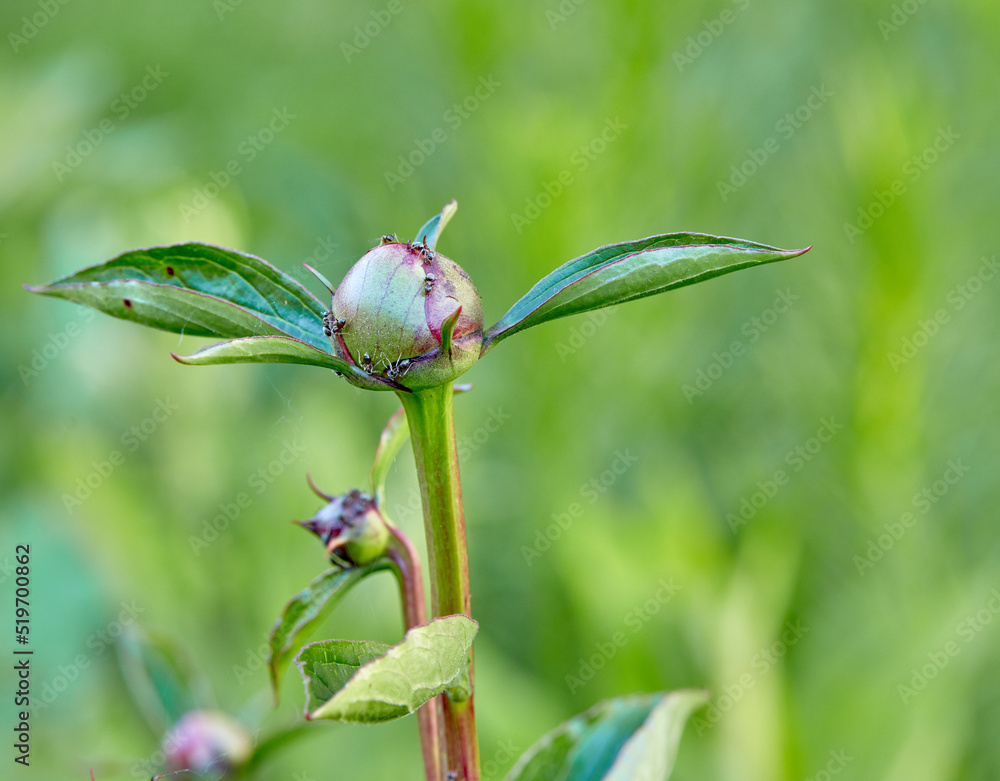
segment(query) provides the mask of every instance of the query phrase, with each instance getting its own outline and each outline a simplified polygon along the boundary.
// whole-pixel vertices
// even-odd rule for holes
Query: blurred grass
[[[257,253],[297,276],[307,258],[334,281],[384,232],[411,233],[452,196],[461,205],[440,246],[477,281],[491,323],[544,272],[597,245],[676,229],[733,235],[786,247],[816,245],[807,256],[622,307],[579,343],[585,319],[559,321],[505,343],[466,376],[478,389],[457,402],[459,436],[474,436],[498,407],[511,416],[463,461],[476,618],[482,756],[496,779],[539,734],[605,696],[686,686],[710,687],[718,723],[704,710],[685,736],[676,779],[813,779],[839,750],[851,757],[839,778],[996,779],[1000,774],[1000,637],[987,623],[966,642],[961,622],[987,607],[1000,579],[997,517],[999,279],[988,280],[959,308],[950,294],[998,253],[997,40],[1000,12],[986,1],[923,5],[896,30],[882,34],[892,3],[822,5],[445,3],[426,10],[409,4],[348,61],[342,50],[383,6],[302,1],[289,5],[68,2],[27,41],[0,45],[0,312],[3,317],[0,563],[21,543],[32,544],[34,684],[52,683],[82,655],[86,666],[34,723],[32,778],[126,778],[158,745],[129,704],[110,647],[95,639],[133,599],[144,623],[182,638],[214,681],[220,707],[274,724],[297,717],[302,690],[290,674],[280,711],[267,716],[264,670],[237,682],[284,601],[323,565],[315,545],[286,522],[316,510],[302,474],[337,492],[362,482],[393,396],[360,393],[313,368],[279,367],[182,368],[168,358],[180,341],[29,296],[20,290],[141,245],[203,239]],[[281,756],[262,777],[418,778],[416,727],[406,721],[378,729],[333,727]],[[392,640],[400,631],[391,581],[366,582],[325,627],[329,635]],[[400,522],[419,538],[411,463],[401,457],[389,491]],[[189,539],[242,491],[254,503],[196,557]],[[233,158],[244,170],[189,222],[180,208]],[[62,499],[116,449],[126,460],[72,513]],[[963,649],[905,704],[898,690],[950,640]],[[734,533],[727,519],[781,468],[790,480]],[[530,566],[523,549],[575,501],[584,511]],[[855,560],[908,510],[917,521],[862,575]],[[913,500],[956,458],[971,470],[924,513]],[[899,178],[907,190],[853,242],[844,230]],[[580,491],[626,448],[639,460],[592,503]],[[258,495],[247,480],[276,457],[288,439],[306,451]],[[718,186],[771,137],[779,148],[725,201]],[[786,459],[831,416],[844,427],[796,472]],[[942,307],[950,318],[911,359],[894,367],[889,358]],[[295,119],[250,161],[239,145],[285,107]],[[566,681],[619,630],[629,641],[574,692]],[[52,166],[109,118],[115,128],[61,180]],[[912,182],[904,166],[950,127],[959,138]],[[149,416],[161,399],[178,409],[131,452],[121,437]],[[401,184],[386,180],[436,127],[447,136]],[[514,220],[565,169],[575,180],[526,226]],[[0,31],[17,36],[42,4],[15,0],[0,8]],[[833,94],[786,138],[776,125],[803,105],[815,86]],[[628,126],[581,170],[578,154],[611,119]],[[123,117],[120,99],[158,65],[168,75]],[[454,108],[491,76],[500,86],[455,126]],[[681,590],[637,625],[663,579]],[[768,662],[789,621],[807,631]],[[769,313],[779,289],[798,297],[785,314]],[[702,394],[684,395],[701,371],[718,376]],[[735,18],[712,38],[713,23],[727,7]],[[735,341],[744,351],[718,370]]]

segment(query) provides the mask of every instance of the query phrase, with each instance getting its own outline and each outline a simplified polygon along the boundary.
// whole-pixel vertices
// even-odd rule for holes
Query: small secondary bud
[[[253,742],[249,733],[243,726],[224,713],[213,711],[193,711],[186,714],[166,737],[163,746],[169,772],[189,771],[199,775],[211,774],[215,778],[227,777],[247,762],[253,752]]]
[[[335,353],[367,374],[389,379],[412,390],[419,390],[452,382],[478,360],[482,343],[484,318],[481,300],[475,286],[464,270],[453,261],[423,244],[390,243],[381,244],[368,252],[349,270],[334,294],[324,329],[329,332]],[[385,390],[388,386],[362,377],[348,376],[349,381],[362,387]],[[460,307],[449,340],[448,328]]]
[[[378,559],[385,551],[389,538],[389,528],[371,496],[355,489],[345,494],[333,498],[311,519],[299,522],[300,525],[316,534],[327,548],[331,558],[341,560],[352,566],[364,565]]]

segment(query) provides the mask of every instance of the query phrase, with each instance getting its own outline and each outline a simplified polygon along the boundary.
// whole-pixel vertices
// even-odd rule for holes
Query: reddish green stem
[[[417,553],[408,537],[395,527],[390,525],[390,540],[387,552],[395,567],[402,600],[405,629],[408,630],[427,623],[426,606],[422,575]],[[417,718],[426,777],[427,781],[439,781],[443,778],[441,762],[442,751],[441,740],[441,718],[439,697],[426,703],[417,710]]]
[[[454,389],[449,384],[426,390],[398,394],[406,411],[421,492],[427,538],[431,591],[432,617],[463,614],[471,617],[467,550],[452,402]],[[479,754],[472,697],[460,703],[450,701],[446,695],[442,695],[446,752],[449,770],[456,773],[455,781],[480,781]],[[473,679],[470,661],[470,685]]]

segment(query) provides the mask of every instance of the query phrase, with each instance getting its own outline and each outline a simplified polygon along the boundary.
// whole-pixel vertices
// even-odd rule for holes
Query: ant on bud
[[[401,358],[394,362],[390,362],[385,372],[386,377],[395,380],[397,377],[404,376],[410,367],[410,359],[406,358]]]
[[[417,251],[421,258],[424,264],[430,263],[433,259],[434,256],[433,251],[427,243],[427,238],[425,235],[422,241],[413,242],[410,246],[413,250]]]
[[[335,334],[342,332],[346,324],[346,318],[335,318],[332,311],[326,311],[323,317],[324,329],[324,333],[327,337],[331,337]]]

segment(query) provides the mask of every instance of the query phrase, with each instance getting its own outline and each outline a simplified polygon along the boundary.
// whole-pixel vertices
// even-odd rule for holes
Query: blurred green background
[[[607,316],[556,321],[507,341],[465,376],[477,389],[456,401],[476,615],[479,734],[487,778],[498,778],[542,732],[601,699],[630,692],[707,686],[714,698],[686,730],[676,779],[995,779],[1000,777],[1000,547],[996,532],[1000,443],[998,113],[1000,11],[995,3],[605,3],[391,3],[111,2],[7,0],[0,12],[0,303],[3,319],[0,566],[5,634],[13,624],[13,546],[32,545],[34,686],[62,689],[33,722],[31,779],[137,778],[158,745],[129,700],[108,639],[125,619],[178,637],[213,681],[218,706],[266,729],[298,719],[304,695],[290,671],[280,709],[271,713],[257,651],[284,601],[324,566],[318,545],[288,522],[318,509],[303,474],[335,493],[363,483],[381,426],[398,404],[391,394],[361,393],[322,370],[304,367],[181,367],[168,356],[203,343],[135,327],[21,290],[139,246],[200,239],[256,253],[302,279],[307,261],[335,281],[387,231],[408,238],[452,196],[461,206],[438,247],[465,267],[481,291],[490,323],[554,266],[601,244],[670,231],[700,231],[813,250],[806,256],[610,310]],[[263,779],[420,778],[416,724],[409,719],[378,728],[325,725],[265,768]],[[401,632],[392,579],[380,576],[353,592],[322,635],[395,641]],[[403,453],[390,482],[390,507],[401,526],[421,538],[411,457]],[[242,491],[254,499],[207,548],[191,542]],[[12,671],[3,663],[1,724],[13,734]],[[97,487],[77,505],[66,501],[88,477]],[[287,467],[275,461],[290,444],[297,454]]]

